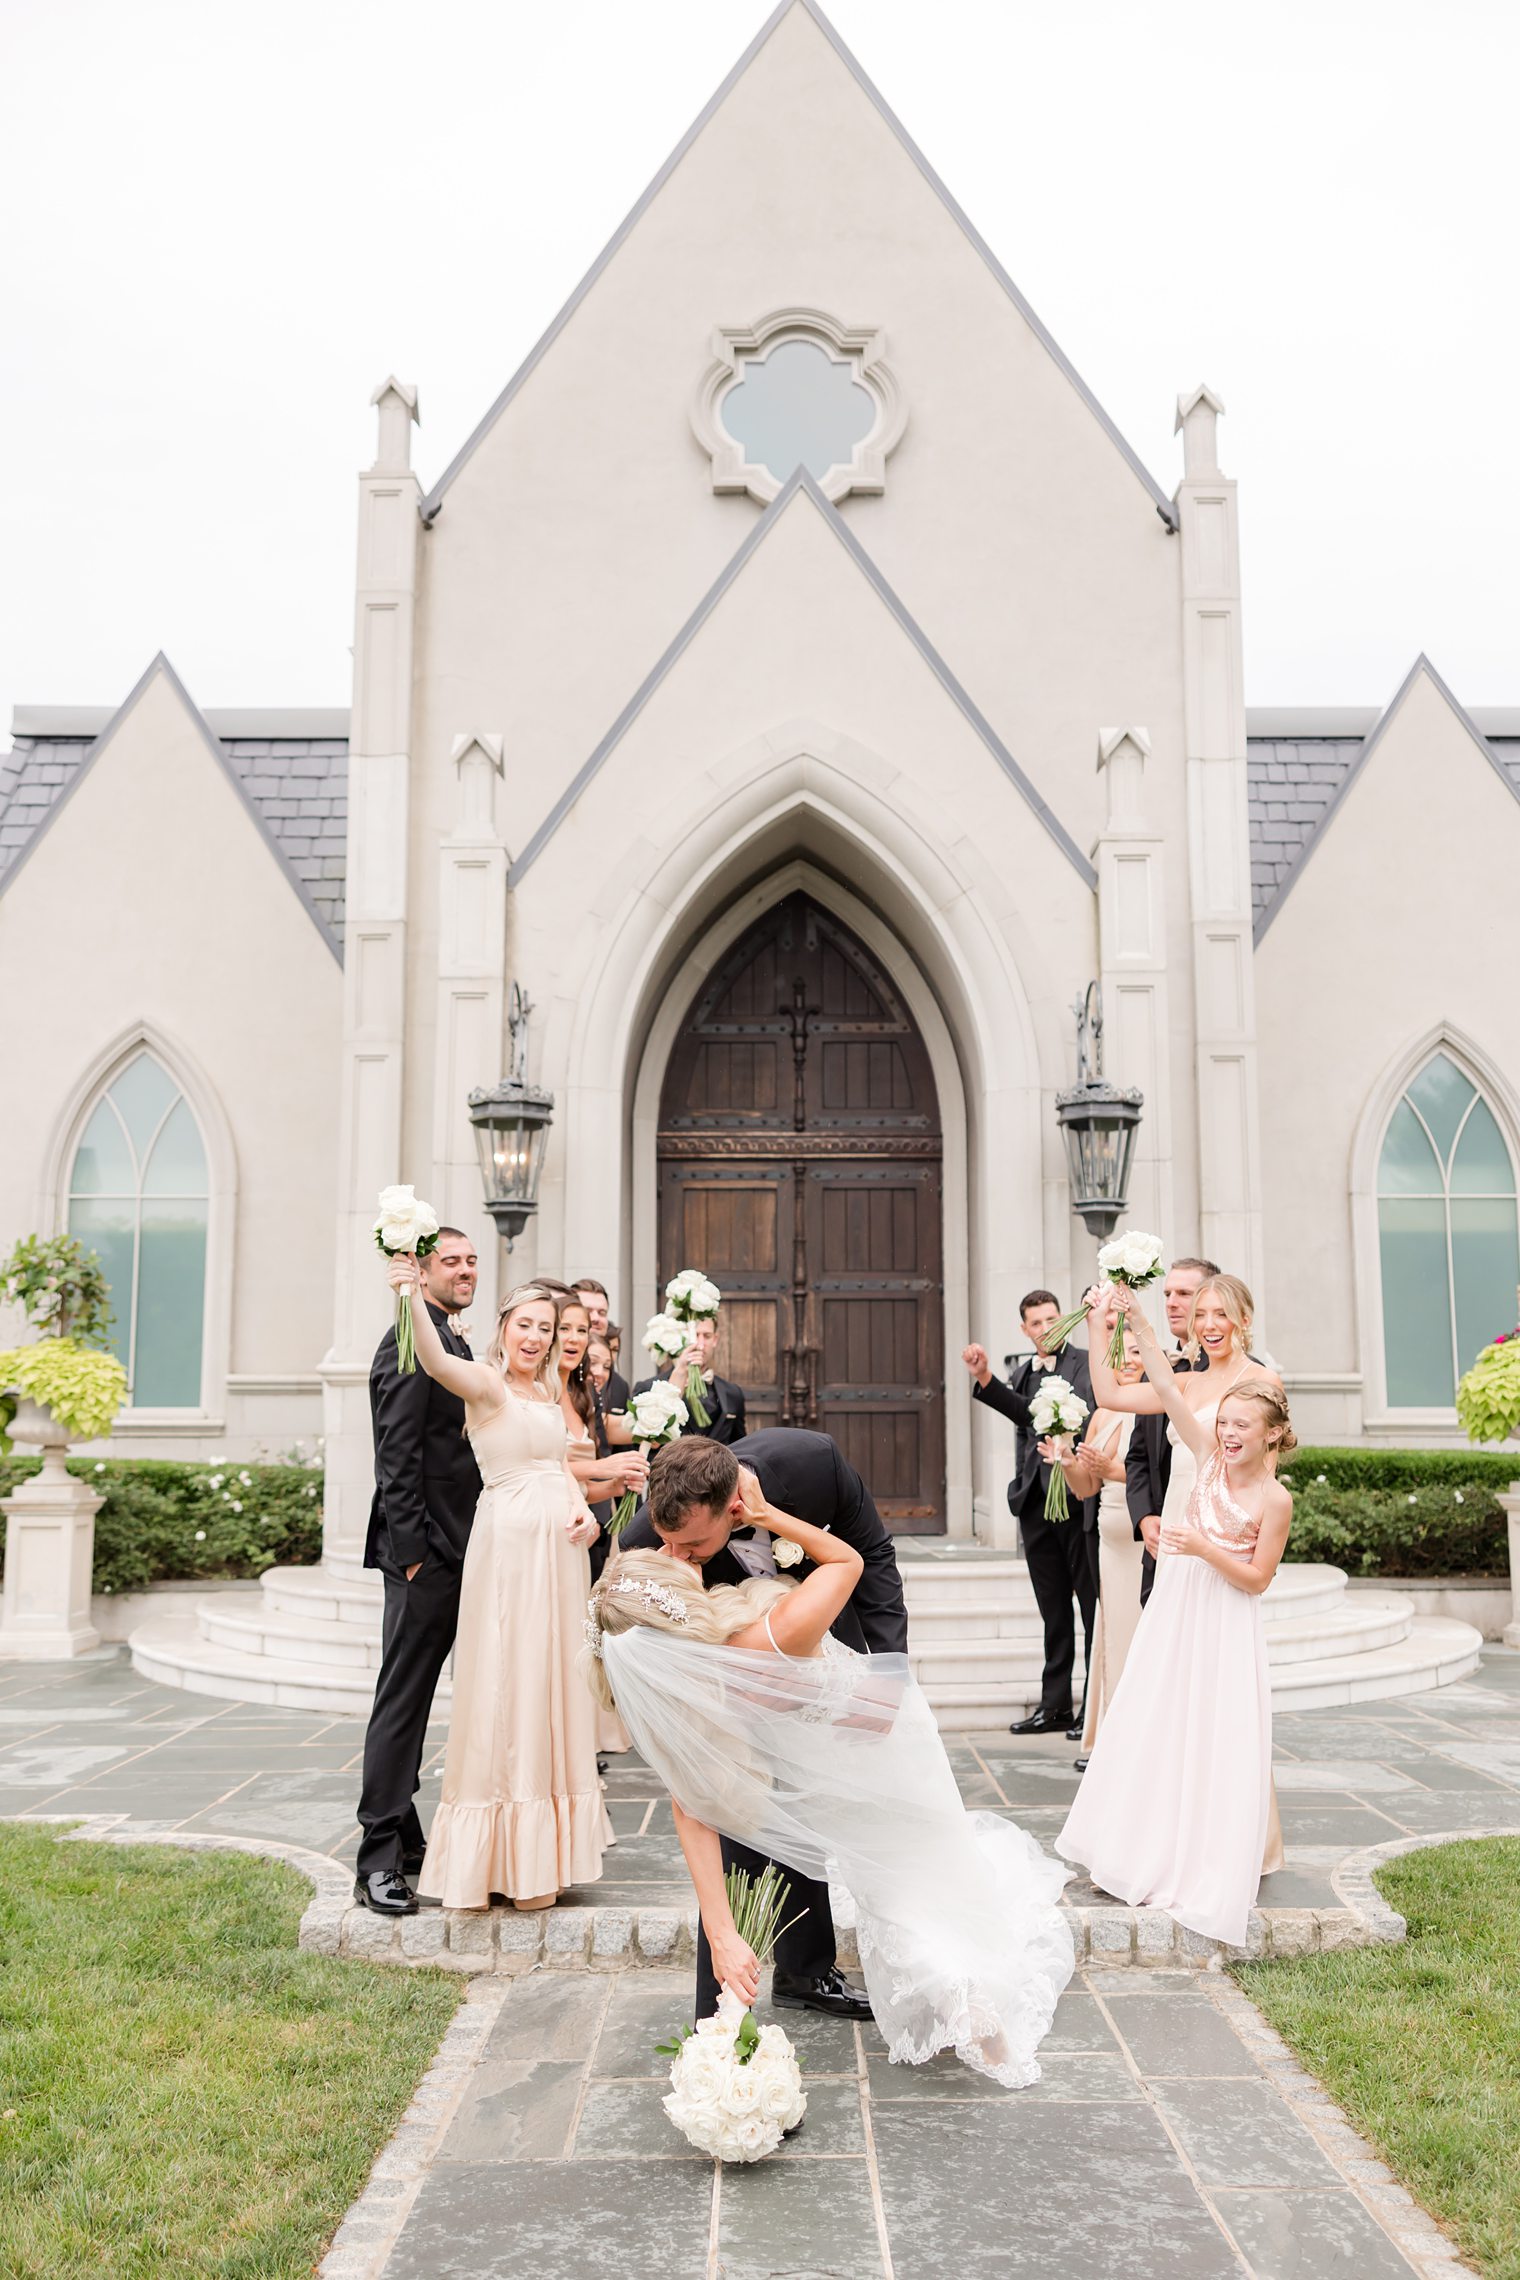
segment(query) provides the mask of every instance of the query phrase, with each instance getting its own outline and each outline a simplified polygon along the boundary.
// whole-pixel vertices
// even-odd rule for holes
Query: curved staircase
[[[192,1601],[187,1619],[157,1616],[130,1634],[133,1665],[143,1676],[197,1693],[351,1716],[367,1713],[380,1651],[381,1590],[377,1575],[327,1560],[319,1566],[274,1568],[255,1587]],[[1465,1676],[1478,1662],[1482,1636],[1465,1622],[1412,1615],[1402,1595],[1347,1589],[1347,1576],[1331,1566],[1285,1563],[1263,1600],[1275,1707],[1300,1710],[1426,1691]],[[968,1731],[1003,1724],[1038,1703],[1043,1632],[1025,1564],[1011,1553],[912,1538],[898,1543],[910,1621],[910,1659],[943,1728]],[[447,1674],[438,1692],[440,1706],[450,1699]]]

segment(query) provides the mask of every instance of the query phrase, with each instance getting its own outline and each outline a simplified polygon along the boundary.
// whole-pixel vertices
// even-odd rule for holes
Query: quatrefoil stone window
[[[805,468],[831,501],[853,492],[879,493],[885,488],[885,461],[903,433],[907,413],[897,383],[882,358],[882,334],[874,329],[846,328],[820,310],[795,308],[774,312],[752,328],[719,328],[713,335],[714,359],[691,406],[694,432],[711,459],[714,492],[745,492],[767,504],[799,467]]]

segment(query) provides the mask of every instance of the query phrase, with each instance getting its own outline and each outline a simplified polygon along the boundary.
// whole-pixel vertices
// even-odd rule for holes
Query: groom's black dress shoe
[[[387,1869],[368,1873],[355,1878],[354,1897],[360,1904],[382,1915],[399,1916],[417,1912],[418,1902],[399,1871]]]
[[[869,2000],[864,1992],[848,1983],[836,1967],[811,1979],[792,1979],[778,1972],[773,1975],[772,2000],[777,2007],[814,2010],[829,2016],[865,2020],[872,2016]]]
[[[1040,1707],[1030,1715],[1010,1723],[1009,1732],[1015,1735],[1038,1735],[1059,1733],[1070,1739],[1070,1713],[1056,1715]]]

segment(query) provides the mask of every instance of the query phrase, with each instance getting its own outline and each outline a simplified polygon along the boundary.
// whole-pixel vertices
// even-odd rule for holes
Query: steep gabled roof
[[[936,679],[1086,885],[1095,890],[1098,876],[1087,857],[1062,825],[842,517],[807,470],[799,467],[760,517],[678,633],[527,842],[510,870],[510,885],[519,884],[739,575],[799,494],[807,498],[897,622]]]
[[[1254,891],[1257,909],[1253,939],[1259,945],[1323,836],[1422,675],[1429,680],[1507,791],[1520,803],[1520,751],[1492,744],[1422,652],[1385,709],[1363,738],[1330,737],[1251,740],[1248,746]],[[1275,804],[1283,808],[1281,822],[1269,814]]]
[[[713,117],[790,11],[799,6],[811,18],[1016,308],[1150,495],[1169,531],[1177,529],[1178,511],[1047,330],[1013,280],[886,101],[815,0],[783,0],[683,136],[511,379],[421,503],[420,512],[425,525],[435,520],[450,485],[497,422]]]
[[[157,676],[164,676],[330,950],[340,963],[346,815],[346,737],[288,740],[292,748],[276,753],[273,738],[238,738],[224,743],[214,733],[165,655],[160,651],[129,694],[93,737],[32,735],[0,758],[0,895],[9,886]]]

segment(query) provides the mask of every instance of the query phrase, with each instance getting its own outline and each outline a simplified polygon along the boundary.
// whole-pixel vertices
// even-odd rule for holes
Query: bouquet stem
[[[1042,1351],[1054,1355],[1087,1320],[1086,1307],[1079,1307],[1061,1316],[1045,1335]]]
[[[1050,1521],[1065,1522],[1069,1517],[1069,1498],[1066,1480],[1060,1462],[1050,1464],[1045,1505],[1045,1517]],[[1064,1448],[1064,1441],[1058,1441],[1058,1447]]]
[[[691,1423],[699,1429],[704,1429],[712,1422],[702,1398],[702,1373],[698,1364],[690,1363],[687,1368],[684,1394]]]
[[[397,1293],[395,1325],[399,1375],[416,1374],[415,1334],[409,1293],[403,1290]]]
[[[1110,1339],[1107,1357],[1108,1365],[1115,1373],[1124,1367],[1126,1359],[1126,1310],[1121,1306],[1116,1316],[1115,1325]]]
[[[632,1519],[637,1507],[636,1492],[626,1489],[620,1497],[606,1524],[606,1532],[610,1539],[617,1537]]]

